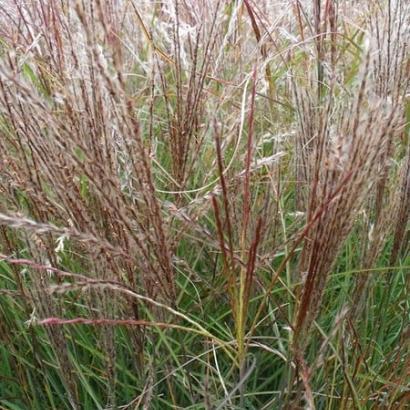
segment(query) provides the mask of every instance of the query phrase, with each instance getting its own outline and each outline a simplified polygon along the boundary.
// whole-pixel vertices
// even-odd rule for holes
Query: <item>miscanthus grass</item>
[[[359,1],[315,0],[304,1],[206,0],[167,1],[104,0],[5,0],[0,3],[0,409],[405,409],[409,402],[409,358],[410,76],[409,47],[410,7],[406,0]]]

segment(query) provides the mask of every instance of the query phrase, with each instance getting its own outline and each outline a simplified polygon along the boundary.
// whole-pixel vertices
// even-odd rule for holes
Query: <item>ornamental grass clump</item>
[[[0,6],[0,407],[6,409],[203,409],[404,409],[408,400],[408,301],[410,192],[409,5],[404,0],[348,2],[320,0],[290,2],[197,0],[162,2],[126,0],[40,0],[32,2],[5,0]]]

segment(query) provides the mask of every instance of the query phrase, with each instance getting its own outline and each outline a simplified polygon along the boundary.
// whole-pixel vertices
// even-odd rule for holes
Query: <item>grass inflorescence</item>
[[[5,0],[0,5],[0,410],[44,409],[405,409],[409,401],[409,358],[410,78],[409,45],[410,7],[405,0],[346,2],[331,0],[288,1],[223,0],[150,1],[120,0]]]

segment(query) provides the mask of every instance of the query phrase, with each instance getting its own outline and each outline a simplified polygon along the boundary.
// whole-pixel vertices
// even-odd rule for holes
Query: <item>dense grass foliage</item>
[[[36,409],[405,409],[409,401],[409,360],[410,76],[409,47],[410,7],[406,0],[310,1],[202,0],[166,1],[109,0],[6,0],[0,2],[0,409],[15,410]]]

